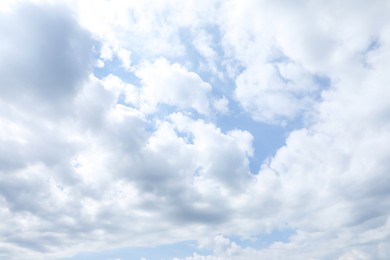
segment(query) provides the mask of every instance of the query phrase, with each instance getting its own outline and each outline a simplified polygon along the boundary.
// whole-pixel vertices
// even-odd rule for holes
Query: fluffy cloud
[[[284,0],[270,3],[247,1],[201,2],[163,1],[159,4],[100,1],[67,2],[68,7],[45,3],[37,4],[20,3],[3,12],[0,21],[0,59],[0,115],[0,259],[56,259],[87,250],[97,250],[128,246],[153,245],[197,239],[200,249],[211,249],[211,255],[196,253],[183,259],[385,259],[389,256],[389,163],[389,77],[387,71],[390,59],[390,24],[386,15],[390,6],[379,0],[373,4],[362,1],[315,3],[304,1],[293,5]],[[285,145],[263,163],[258,172],[251,172],[251,161],[255,155],[257,133],[245,131],[246,125],[236,125],[230,130],[218,125],[231,114],[251,116],[255,126],[259,121],[287,125],[300,119],[302,127],[286,134]],[[233,242],[229,237],[252,238],[284,229],[295,231],[285,242],[274,241],[262,248],[254,248]],[[212,74],[207,80],[191,61],[191,47],[206,60]],[[179,37],[183,29],[196,36],[191,44]],[[98,77],[97,66],[106,71],[104,76]],[[211,36],[210,26],[214,26],[215,34]]]
[[[280,122],[285,119],[294,119],[302,110],[310,108],[314,101],[309,95],[319,89],[312,76],[296,64],[289,62],[283,62],[276,64],[264,64],[256,66],[251,66],[238,76],[236,80],[236,96],[243,108],[249,112],[254,119],[271,123]]]
[[[259,194],[256,201],[262,206],[251,205],[250,208],[258,208],[258,212],[266,206],[259,201],[271,200],[278,210],[272,212],[271,227],[286,222],[299,232],[292,237],[288,243],[276,243],[266,249],[249,252],[230,243],[229,249],[240,251],[236,256],[228,254],[229,250],[218,251],[219,245],[210,246],[216,250],[214,255],[203,259],[256,259],[260,258],[269,259],[285,258],[294,259],[308,258],[323,259],[383,259],[387,257],[382,248],[386,248],[388,232],[389,218],[387,213],[389,193],[385,187],[389,185],[387,158],[390,152],[386,145],[390,137],[388,130],[388,104],[383,103],[388,97],[389,93],[386,88],[388,77],[385,71],[388,65],[388,58],[378,59],[374,62],[370,57],[388,57],[388,23],[377,26],[366,31],[366,26],[362,26],[362,34],[354,34],[353,39],[360,40],[361,46],[344,39],[335,27],[329,30],[337,35],[321,32],[321,38],[335,38],[343,43],[328,50],[327,56],[337,57],[337,61],[324,59],[320,50],[312,49],[306,50],[300,45],[295,46],[298,52],[291,56],[311,71],[325,73],[333,83],[331,89],[322,91],[320,103],[316,106],[314,120],[309,126],[293,132],[288,136],[286,143],[269,162],[263,165],[258,176],[258,187],[251,194]],[[238,99],[243,102],[243,97],[257,100],[243,105],[254,105],[248,109],[256,118],[256,109],[267,103],[254,95],[263,95],[264,100],[270,97],[257,89],[243,86],[241,81],[250,82],[249,77],[272,77],[266,82],[275,82],[270,91],[278,91],[278,84],[274,65],[268,72],[248,73],[248,69],[238,77],[237,88]],[[268,109],[276,112],[292,102],[275,102],[275,109]],[[384,16],[379,14],[384,10],[375,8],[370,15],[379,15],[373,19],[376,23]],[[358,17],[358,13],[364,11],[359,6],[350,17]],[[371,49],[373,39],[371,35],[376,35],[377,48]],[[283,86],[282,95],[289,94],[288,83]],[[255,214],[257,218],[267,218],[266,213]],[[300,39],[311,34],[306,32],[301,38],[295,34],[290,36]],[[257,81],[252,85],[262,89],[262,83]],[[316,41],[307,40],[307,44],[316,45]],[[194,256],[188,259],[202,259],[203,256]],[[253,91],[245,97],[242,91]],[[285,110],[293,113],[295,109],[291,107]],[[368,67],[362,60],[370,60]],[[290,33],[282,33],[283,37],[288,37]],[[290,23],[296,23],[301,18],[297,18]],[[323,244],[327,244],[327,249],[321,249]],[[305,79],[304,75],[299,75],[298,79]],[[295,14],[289,8],[288,14]],[[358,23],[366,23],[359,19]],[[346,247],[353,247],[347,251]]]
[[[17,65],[2,66],[1,75],[13,85],[2,85],[7,94],[2,96],[1,129],[1,175],[0,188],[3,224],[1,230],[3,239],[0,244],[1,256],[7,258],[56,258],[82,249],[95,248],[107,243],[126,246],[131,237],[133,245],[155,243],[155,235],[159,233],[164,237],[164,242],[174,241],[205,232],[196,228],[199,224],[206,225],[226,222],[231,218],[224,213],[231,210],[229,204],[224,201],[224,193],[241,189],[249,177],[248,158],[251,149],[251,134],[237,130],[225,134],[213,124],[200,120],[195,120],[179,113],[156,121],[147,119],[143,111],[145,104],[156,106],[161,103],[176,106],[180,109],[192,108],[202,113],[208,113],[211,86],[203,82],[198,75],[177,64],[171,64],[163,59],[139,67],[136,73],[142,82],[141,90],[111,74],[101,80],[91,75],[93,47],[91,37],[59,6],[34,5],[22,6],[7,15],[10,20],[21,20],[32,28],[24,27],[22,32],[12,32],[17,36],[24,35],[24,31],[31,31],[34,41],[44,41],[46,45],[31,42],[29,48],[19,48],[20,61],[26,70],[9,70]],[[43,32],[49,24],[56,29],[69,26],[69,32],[58,39],[60,46]],[[224,154],[232,160],[229,165],[234,171],[230,173],[219,166]],[[19,46],[6,42],[2,55],[12,55]],[[44,52],[49,44],[58,51],[52,55],[44,56],[39,60],[37,55]],[[37,72],[37,82],[23,74],[30,71]],[[236,183],[223,177],[224,173],[243,180]],[[177,223],[193,226],[183,233]],[[22,91],[26,102],[18,101],[17,94]],[[218,139],[222,147],[214,146],[212,138]],[[44,21],[49,21],[36,24],[35,16]],[[96,237],[93,241],[87,242],[84,237]],[[132,104],[134,108],[121,104],[122,97],[127,105]],[[202,183],[206,183],[213,189],[206,189]],[[172,231],[166,233],[166,226],[172,227]],[[45,58],[54,63],[47,66]],[[23,16],[24,12],[31,12],[31,16]],[[84,42],[91,44],[80,49]],[[37,58],[30,62],[29,56]],[[39,110],[40,106],[47,110]],[[45,37],[39,37],[41,32]]]
[[[75,21],[71,19],[69,13],[63,11],[60,7],[52,6],[37,7],[31,4],[16,6],[13,13],[5,13],[1,18],[0,33],[4,39],[0,47],[1,62],[0,75],[1,79],[0,83],[2,94],[2,101],[8,101],[17,102],[29,107],[28,109],[51,110],[50,104],[56,104],[56,110],[60,109],[62,105],[70,101],[71,97],[80,89],[83,82],[88,76],[93,64],[93,47],[94,42],[88,32],[79,27]]]
[[[175,106],[180,109],[186,109],[191,108],[201,114],[208,114],[210,110],[208,96],[212,89],[210,85],[202,80],[196,73],[188,71],[187,69],[177,64],[170,64],[164,59],[159,59],[152,64],[144,64],[136,71],[136,75],[140,78],[143,85],[143,88],[141,96],[141,110],[147,113],[154,112],[160,103]]]

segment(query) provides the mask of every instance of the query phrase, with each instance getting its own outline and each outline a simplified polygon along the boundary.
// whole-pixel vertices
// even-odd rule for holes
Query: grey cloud
[[[91,69],[93,58],[93,46],[94,42],[89,34],[78,25],[67,10],[59,6],[35,5],[24,3],[10,13],[2,14],[0,21],[0,35],[2,39],[0,46],[0,89],[2,93],[1,98],[34,110],[38,107],[42,110],[53,110],[57,114],[60,106],[69,101],[81,86],[82,81],[86,79]],[[55,103],[55,107],[50,105]]]
[[[74,220],[82,213],[80,205],[75,198],[76,194],[72,195],[66,194],[78,179],[71,164],[76,151],[75,143],[70,140],[66,129],[71,128],[72,120],[66,121],[74,103],[74,97],[78,95],[89,75],[92,67],[94,41],[89,33],[80,27],[66,8],[60,6],[38,5],[19,3],[17,8],[8,13],[2,13],[0,17],[0,36],[2,40],[0,44],[0,123],[2,127],[0,135],[0,195],[1,213],[7,233],[1,225],[0,232],[4,239],[0,243],[0,255],[4,253],[4,258],[22,258],[27,251],[35,259],[44,258],[39,252],[53,252],[54,246],[65,242],[68,236],[77,234],[69,231],[62,233],[61,229],[67,225],[61,222],[63,216],[67,215]],[[15,254],[15,248],[19,248],[20,256],[10,256]],[[8,211],[12,213],[12,217],[6,217]],[[62,204],[57,201],[66,198]],[[51,225],[59,223],[58,228]],[[7,225],[5,218],[10,220]],[[81,221],[74,225],[79,226]],[[52,231],[58,229],[58,233]]]
[[[189,203],[187,202],[180,205],[180,207],[175,207],[173,212],[168,215],[175,223],[180,224],[190,224],[188,223],[202,224],[206,226],[211,225],[215,227],[219,226],[230,220],[231,216],[231,212],[224,206],[222,202],[217,205],[210,205],[205,208],[197,208],[192,206],[186,205]]]

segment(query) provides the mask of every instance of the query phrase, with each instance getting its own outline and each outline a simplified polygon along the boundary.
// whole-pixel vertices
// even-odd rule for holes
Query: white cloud
[[[84,250],[98,250],[129,246],[149,246],[186,240],[199,240],[200,249],[210,249],[213,253],[205,257],[196,252],[185,259],[388,259],[390,219],[388,212],[389,204],[389,108],[390,24],[387,16],[389,5],[381,1],[303,2],[294,5],[286,1],[221,1],[177,1],[145,2],[79,1],[69,4],[69,9],[54,4],[42,3],[38,5],[23,3],[10,7],[0,18],[0,61],[0,139],[0,259],[47,259],[65,257]],[[255,153],[256,134],[239,129],[246,126],[236,125],[234,130],[222,130],[214,110],[225,115],[247,113],[258,121],[279,123],[302,117],[308,118],[303,127],[287,134],[285,145],[263,164],[257,175],[251,174],[250,163]],[[235,89],[219,85],[220,94],[195,71],[186,68],[186,49],[179,36],[183,28],[198,36],[192,45],[213,64],[216,54],[214,47],[221,44],[222,59],[238,70],[230,75]],[[230,236],[250,238],[285,228],[295,231],[286,242],[274,241],[262,249],[241,246],[230,240]],[[113,71],[100,80],[92,75],[96,57],[108,63],[115,55],[121,60],[124,73],[141,81],[130,82]],[[219,30],[212,42],[205,27],[211,24]],[[324,90],[317,77],[329,78],[330,86]],[[101,53],[94,53],[96,38],[102,45]],[[239,110],[236,101],[245,111]]]
[[[116,53],[121,61],[124,68],[128,70],[131,68],[131,52],[129,50],[122,48]]]
[[[244,189],[250,180],[251,176],[249,170],[249,165],[248,156],[252,156],[252,135],[246,131],[234,130],[224,134],[212,124],[206,124],[200,120],[194,122],[179,114],[174,114],[171,118],[179,131],[190,135],[190,140],[196,153],[193,156],[197,164],[200,174],[199,178],[195,178],[196,185],[199,181],[199,185],[211,179],[215,181],[219,188],[226,188],[230,190]]]
[[[138,106],[139,106],[140,92],[134,85],[125,82],[118,77],[112,74],[110,74],[104,78],[103,77],[102,82],[105,88],[107,89],[115,95],[116,99],[120,99],[122,94],[124,100],[123,100],[127,105]]]
[[[281,65],[282,72],[278,69],[277,65],[265,64],[267,65],[255,66],[246,70],[237,77],[236,82],[237,87],[235,95],[245,110],[249,112],[254,119],[272,123],[280,121],[286,118],[291,119],[297,116],[299,112],[310,106],[313,101],[310,97],[310,87],[316,89],[315,82],[305,75],[307,79],[300,77],[302,73],[294,75],[295,71],[289,71],[291,65]],[[292,77],[287,77],[290,72]],[[283,73],[285,77],[278,75]],[[307,83],[302,81],[309,81]]]
[[[205,82],[195,73],[190,71],[176,63],[171,64],[166,60],[162,58],[152,63],[143,64],[140,68],[137,69],[136,74],[141,80],[143,87],[141,98],[141,110],[148,113],[155,112],[159,104],[165,104],[175,106],[179,109],[187,109],[191,108],[202,114],[208,114],[210,109],[209,99],[209,95],[212,89],[211,85]]]
[[[104,60],[112,60],[113,56],[113,51],[111,47],[110,47],[108,43],[105,43],[101,48],[100,53],[101,51],[100,57]]]
[[[335,2],[313,4],[304,2],[292,5],[283,1],[279,1],[267,4],[256,1],[248,1],[242,2],[230,1],[223,5],[219,23],[224,33],[222,39],[225,52],[246,68],[236,80],[236,96],[241,105],[257,120],[268,122],[282,122],[287,119],[293,119],[304,111],[313,109],[313,98],[318,95],[319,85],[313,78],[319,76],[326,76],[331,77],[349,72],[345,70],[361,63],[361,56],[376,38],[386,22],[384,12],[385,8],[377,8],[382,2],[378,2],[377,6],[360,1],[345,15],[340,10],[348,7],[348,2],[341,6]]]

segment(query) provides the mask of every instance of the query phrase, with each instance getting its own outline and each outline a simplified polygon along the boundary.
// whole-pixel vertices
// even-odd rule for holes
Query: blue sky
[[[232,0],[95,1],[7,0],[0,2],[0,177],[0,259],[11,259],[114,260],[135,259],[213,260],[223,259],[390,259],[389,173],[390,140],[389,101],[390,31],[389,4],[384,1],[282,1]]]
[[[64,260],[78,260],[95,259],[99,260],[114,259],[141,259],[143,258],[151,260],[170,259],[174,257],[183,257],[190,256],[196,253],[200,255],[207,255],[211,253],[211,250],[203,249],[198,248],[198,243],[195,241],[184,241],[179,243],[149,247],[143,247],[125,248],[103,251],[105,252],[83,252],[68,258],[64,258]],[[238,237],[228,237],[231,241],[242,247],[251,247],[257,249],[263,249],[275,242],[288,242],[289,238],[295,233],[291,230],[286,229],[282,230],[276,230],[269,234],[264,234],[258,237],[253,237],[249,239],[242,239]]]
[[[207,250],[198,250],[196,242],[192,241],[184,241],[186,242],[181,242],[170,245],[162,245],[154,247],[145,247],[125,248],[113,250],[109,250],[102,252],[88,252],[80,253],[73,257],[64,259],[97,259],[101,260],[112,259],[140,259],[144,258],[149,259],[170,259],[174,257],[184,257],[192,254],[197,251],[200,251],[205,254],[211,253]]]

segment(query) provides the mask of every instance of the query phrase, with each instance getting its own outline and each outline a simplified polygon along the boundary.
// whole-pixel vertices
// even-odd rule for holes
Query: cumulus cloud
[[[335,1],[290,3],[286,1],[233,1],[163,1],[153,4],[149,2],[75,1],[62,5],[45,2],[34,4],[21,2],[1,9],[0,24],[0,107],[0,259],[58,259],[84,251],[96,251],[121,247],[150,246],[187,240],[198,240],[199,251],[179,259],[388,259],[390,220],[388,212],[389,204],[389,101],[390,24],[387,16],[389,5],[383,2],[347,1],[342,4]],[[252,127],[267,124],[301,127],[285,134],[285,143],[255,171],[252,164],[258,148],[256,138],[263,133],[244,129],[259,129],[236,123],[228,129],[225,121],[232,115],[253,118]],[[284,242],[275,240],[262,247],[242,246],[231,237],[249,239],[284,229],[294,231]],[[211,75],[191,65],[194,53],[205,60]],[[185,29],[195,36],[190,44],[180,36]],[[205,248],[211,253],[200,253]]]
[[[136,75],[140,78],[143,85],[143,88],[141,96],[142,101],[141,110],[147,112],[145,113],[155,112],[159,104],[165,104],[175,106],[180,109],[186,109],[191,108],[201,114],[208,114],[210,109],[209,99],[208,96],[212,89],[211,85],[203,81],[196,73],[188,71],[187,69],[177,64],[169,64],[166,59],[161,58],[150,64],[144,64],[136,71]]]
[[[302,110],[310,108],[313,103],[313,99],[309,96],[318,88],[312,76],[293,63],[282,63],[280,64],[265,64],[251,67],[239,75],[236,80],[236,96],[243,108],[249,112],[254,119],[272,123],[279,122],[285,119],[294,119]]]

